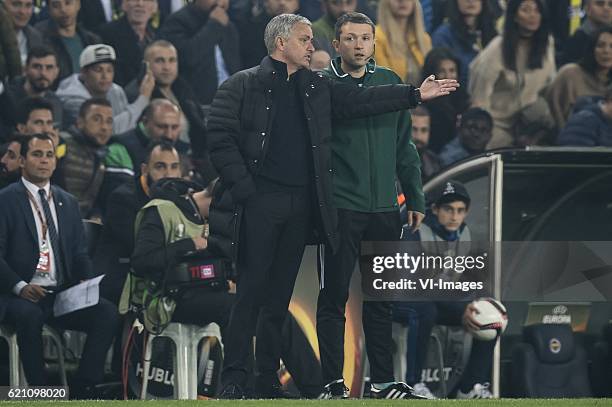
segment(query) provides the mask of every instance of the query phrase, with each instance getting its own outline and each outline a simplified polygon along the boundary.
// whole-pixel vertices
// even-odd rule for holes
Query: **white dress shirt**
[[[42,224],[38,214],[38,210],[44,219],[45,216],[40,196],[38,192],[41,188],[22,177],[21,181],[34,199],[37,206],[28,198],[35,222],[37,239],[40,247],[42,234]],[[49,249],[49,277],[36,276],[36,272],[30,282],[32,284],[48,287],[57,285],[55,262],[53,248],[49,239],[47,230],[47,245]],[[49,205],[54,223],[59,237],[59,230],[58,226],[57,215],[53,201],[53,197],[50,198]],[[23,287],[28,284],[26,281],[21,281],[13,287],[13,292],[18,295]],[[48,198],[50,191],[50,183],[47,183],[43,188]]]

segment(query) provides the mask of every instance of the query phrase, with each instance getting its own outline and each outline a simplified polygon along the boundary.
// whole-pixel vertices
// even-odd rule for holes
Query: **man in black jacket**
[[[51,19],[42,21],[35,26],[41,33],[46,41],[54,50],[57,56],[59,69],[59,82],[73,73],[80,71],[79,58],[82,51],[89,45],[100,43],[99,37],[93,33],[77,25],[77,17],[80,7],[80,0],[48,0],[48,7]]]
[[[201,104],[210,104],[218,87],[227,77],[240,69],[240,56],[238,34],[237,30],[227,15],[228,0],[196,0],[168,17],[159,31],[159,37],[173,43],[179,52],[180,62],[180,71],[187,81],[191,83],[198,99]]]
[[[211,232],[208,243],[212,247],[218,240],[215,235],[227,236],[239,230],[241,242],[239,253],[235,233],[231,244],[225,246],[237,260],[238,277],[236,302],[231,317],[225,342],[226,355],[221,398],[243,398],[246,373],[246,359],[257,319],[256,366],[258,396],[269,398],[286,397],[275,374],[279,366],[280,330],[285,317],[308,235],[316,228],[320,241],[326,240],[335,251],[338,246],[336,232],[337,216],[332,199],[332,175],[330,143],[332,118],[348,118],[371,115],[415,107],[422,101],[452,92],[458,84],[453,80],[427,80],[420,90],[408,85],[394,85],[364,88],[330,81],[308,69],[313,51],[311,22],[302,16],[284,14],[274,17],[265,29],[265,41],[269,55],[256,67],[238,73],[222,84],[213,102],[208,125],[210,156],[220,176],[210,216]],[[230,199],[236,205],[227,222],[227,215],[216,211],[217,201],[225,207]],[[231,225],[232,231],[227,228],[219,225]]]
[[[115,71],[114,82],[121,86],[125,86],[138,75],[143,58],[143,51],[148,44],[152,42],[155,35],[155,30],[151,24],[151,18],[157,10],[157,0],[133,1],[122,1],[121,7],[125,14],[119,19],[103,25],[97,31],[102,38],[102,42],[113,47],[117,54],[117,60],[115,64]]]

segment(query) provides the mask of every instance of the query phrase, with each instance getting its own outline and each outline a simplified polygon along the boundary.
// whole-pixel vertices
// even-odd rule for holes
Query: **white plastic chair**
[[[197,399],[198,374],[197,371],[198,366],[197,351],[199,342],[204,338],[216,338],[223,349],[220,329],[218,325],[214,323],[201,327],[196,325],[177,323],[171,323],[158,335],[148,334],[144,354],[143,373],[143,382],[140,399],[148,399],[147,391],[152,352],[152,345],[155,338],[166,337],[174,342],[176,349],[176,353],[174,356],[174,397],[178,399],[189,399],[193,400]],[[210,348],[210,341],[206,341],[203,350],[202,361],[207,362],[209,358]]]

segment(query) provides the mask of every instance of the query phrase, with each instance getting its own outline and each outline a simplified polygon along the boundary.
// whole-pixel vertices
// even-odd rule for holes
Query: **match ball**
[[[507,312],[505,306],[500,302],[492,298],[482,298],[477,300],[473,304],[480,313],[474,313],[473,316],[480,328],[476,331],[470,330],[470,333],[477,339],[483,341],[488,341],[497,339],[505,330],[508,322]]]

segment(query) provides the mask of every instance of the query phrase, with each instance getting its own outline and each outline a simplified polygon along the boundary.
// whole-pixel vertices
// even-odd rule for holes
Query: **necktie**
[[[53,254],[56,271],[56,279],[59,284],[63,276],[63,272],[61,254],[61,248],[59,238],[47,199],[45,189],[39,189],[38,193],[41,199],[43,210],[46,220],[48,236],[53,250]]]

